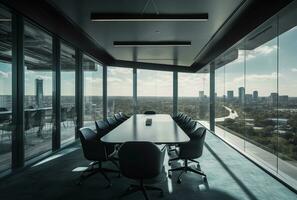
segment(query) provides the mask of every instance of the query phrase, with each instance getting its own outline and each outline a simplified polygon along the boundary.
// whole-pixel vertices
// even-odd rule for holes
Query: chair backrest
[[[180,124],[184,121],[187,116],[186,114],[185,116],[184,112],[176,121],[179,125]]]
[[[95,125],[96,127],[97,133],[100,138],[107,134],[110,130],[110,126],[109,125],[106,121],[102,120],[97,120],[99,121],[95,121]]]
[[[156,112],[154,111],[145,111],[144,114],[156,114]]]
[[[103,143],[101,142],[99,137],[92,129],[88,128],[81,128],[79,131],[79,135],[82,146],[83,151],[85,158],[91,161],[103,161],[107,159],[107,155],[105,147]]]
[[[120,117],[124,118],[126,120],[129,118],[125,113],[121,112],[118,113],[122,116]]]
[[[107,122],[111,128],[112,129],[113,129],[119,125],[119,122],[117,121],[116,120],[114,117],[107,117],[106,122],[107,120]]]
[[[119,122],[121,123],[125,121],[125,120],[119,113],[115,113],[117,114],[114,114],[114,118]]]
[[[202,155],[204,143],[206,132],[206,128],[204,127],[198,127],[195,131],[191,132],[188,136],[190,137],[190,141],[186,143],[180,145],[180,152],[179,157],[182,159],[193,159],[198,158]]]
[[[162,171],[164,159],[165,151],[160,151],[158,147],[154,144],[150,142],[125,142],[121,147],[118,152],[119,158],[120,168],[123,175],[129,178],[140,180],[141,179],[147,179],[155,177],[161,173]]]
[[[184,130],[186,134],[187,134],[191,133],[193,129],[195,129],[197,122],[193,120],[192,120],[185,125],[183,130]]]

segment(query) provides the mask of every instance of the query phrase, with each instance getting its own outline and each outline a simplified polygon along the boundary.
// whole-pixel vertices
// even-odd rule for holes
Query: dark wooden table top
[[[190,139],[185,133],[168,114],[160,114],[150,115],[138,114],[132,116],[113,130],[103,137],[101,139],[102,142],[109,143],[120,144],[129,141],[148,141],[152,142],[156,144],[175,144],[188,142]],[[152,123],[150,126],[146,126],[146,119],[152,119]]]

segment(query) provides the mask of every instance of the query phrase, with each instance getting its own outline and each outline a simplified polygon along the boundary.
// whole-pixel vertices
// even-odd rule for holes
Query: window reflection
[[[75,55],[75,50],[63,43],[61,45],[61,61],[60,59],[61,65],[61,144],[68,143],[74,141],[75,137],[75,130],[77,117],[76,113],[75,102],[75,70],[76,66]]]
[[[12,106],[12,76],[11,55],[12,45],[11,22],[11,15],[0,7],[0,18],[5,20],[0,21],[0,31],[1,35],[0,40],[0,171],[10,168],[11,164],[11,144],[12,122],[12,112],[11,114]]]
[[[52,78],[53,74],[52,59],[52,37],[36,27],[28,23],[25,23],[24,32],[24,44],[25,66],[25,82],[24,117],[25,115],[24,123],[25,131],[24,135],[25,139],[24,141],[25,145],[25,158],[26,160],[50,150],[52,146],[53,113],[52,104]]]

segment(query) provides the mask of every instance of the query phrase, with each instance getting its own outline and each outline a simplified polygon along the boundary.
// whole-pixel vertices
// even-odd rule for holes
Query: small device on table
[[[145,122],[146,127],[147,126],[151,126],[152,123],[152,119],[151,118],[147,118]]]

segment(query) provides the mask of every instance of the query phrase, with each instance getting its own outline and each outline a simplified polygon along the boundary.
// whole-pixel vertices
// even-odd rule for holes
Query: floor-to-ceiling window
[[[108,99],[107,104],[107,115],[110,116],[118,112],[123,112],[128,115],[132,115],[133,113],[133,69],[127,68],[111,67],[107,67],[107,95]]]
[[[217,70],[217,74],[216,87],[219,94],[217,98],[217,102],[216,109],[217,113],[216,120],[216,125],[221,128],[219,129],[223,134],[225,139],[240,148],[244,150],[244,140],[240,139],[245,137],[245,125],[244,104],[246,96],[245,92],[244,69],[244,51],[237,47],[224,54],[221,58],[221,62],[227,62],[228,64],[224,65],[222,68]]]
[[[247,120],[245,124],[246,128],[246,138],[245,151],[260,159],[273,169],[277,169],[277,144],[278,140],[277,113],[277,103],[278,99],[277,82],[278,73],[277,52],[277,37],[276,21],[272,20],[269,24],[256,30],[245,40],[246,51],[245,62],[246,62],[245,87],[245,116]],[[267,27],[270,27],[270,29],[259,35],[259,32]],[[255,101],[253,101],[252,96],[253,93],[257,93],[257,97]],[[266,151],[262,151],[263,148]]]
[[[11,164],[11,144],[12,122],[12,115],[11,111],[12,109],[12,69],[11,60],[12,56],[11,52],[12,48],[11,20],[11,14],[4,9],[0,8],[0,31],[1,35],[0,40],[0,171],[10,168]]]
[[[26,22],[24,29],[24,44],[25,66],[25,82],[24,117],[25,115],[24,124],[25,129],[24,136],[25,159],[27,160],[51,149],[52,145],[53,116],[52,99],[53,92],[52,88],[53,82],[53,74],[52,37],[48,34],[40,29]]]
[[[146,111],[154,111],[157,113],[161,113],[172,114],[173,104],[173,72],[156,71],[139,69],[137,71],[137,95],[138,113],[143,113]]]
[[[75,133],[76,121],[77,117],[75,105],[75,71],[76,67],[75,52],[74,48],[70,47],[62,42],[61,45],[60,61],[61,65],[61,144],[68,143],[74,141],[75,137]]]
[[[296,54],[297,50],[297,11],[296,10],[288,10],[284,12],[279,17],[279,58],[278,95],[278,136],[278,171],[281,175],[292,179],[297,183],[297,77],[297,58]]]
[[[209,73],[178,73],[178,112],[182,112],[186,114],[196,120],[209,120]]]
[[[84,126],[95,127],[95,125],[94,121],[103,119],[103,100],[102,95],[103,97],[103,67],[97,62],[88,56],[84,55],[83,56],[82,64],[83,70],[83,98],[83,116]]]

